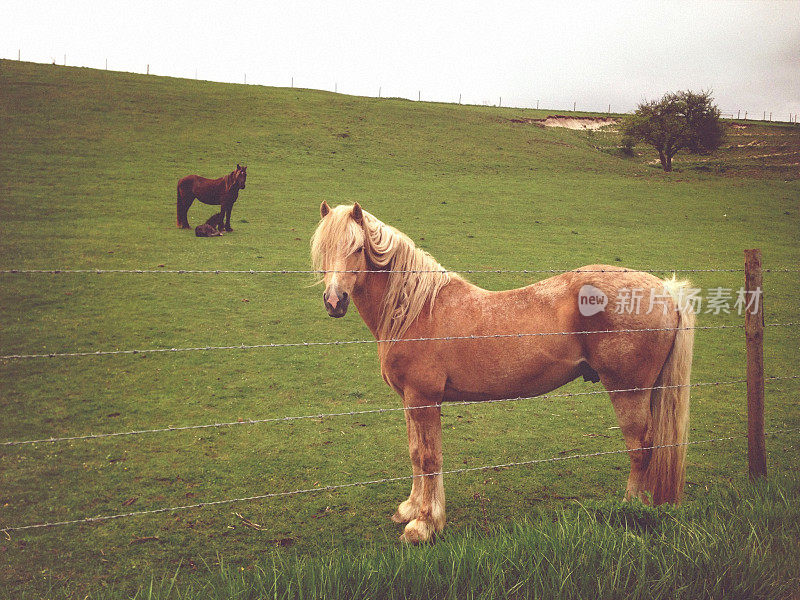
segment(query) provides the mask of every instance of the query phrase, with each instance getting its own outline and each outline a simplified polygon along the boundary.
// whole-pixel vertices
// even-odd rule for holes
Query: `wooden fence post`
[[[759,249],[745,250],[745,329],[747,360],[748,445],[748,455],[749,475],[751,480],[766,476],[766,459],[764,421],[764,378],[763,355],[763,334],[764,328],[761,254]],[[756,305],[751,307],[751,301]]]

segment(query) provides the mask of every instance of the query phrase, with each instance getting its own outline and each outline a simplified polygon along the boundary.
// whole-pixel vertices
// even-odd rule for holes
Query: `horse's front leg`
[[[412,450],[414,446],[414,426],[410,416],[410,411],[406,409],[405,414],[409,446],[410,457],[412,464],[412,471],[413,475],[411,491],[408,499],[400,504],[397,510],[391,518],[395,523],[407,523],[418,516],[421,500],[422,483],[421,480],[422,470],[418,461],[419,455]]]
[[[224,228],[226,232],[232,232],[233,230],[230,224],[231,215],[233,203],[231,202],[229,203],[227,202],[222,205],[221,211],[225,217],[225,223]]]
[[[401,537],[402,542],[419,543],[430,539],[434,533],[443,530],[445,523],[445,500],[442,470],[443,463],[442,450],[441,411],[439,406],[428,408],[412,408],[416,406],[427,406],[438,403],[440,399],[433,399],[429,397],[406,392],[404,400],[409,420],[409,449],[413,465],[418,465],[420,473],[414,473],[415,484],[418,488],[419,505],[416,516],[408,523]],[[412,485],[412,498],[415,491]]]

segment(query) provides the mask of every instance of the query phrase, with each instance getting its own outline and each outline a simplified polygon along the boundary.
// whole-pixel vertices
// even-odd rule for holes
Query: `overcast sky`
[[[171,0],[130,2],[72,0],[68,1],[4,1],[0,26],[0,57],[50,63],[86,66],[130,71],[164,75],[236,82],[288,86],[307,87],[360,95],[417,98],[464,103],[506,105],[566,110],[574,104],[586,110],[632,110],[640,100],[658,98],[667,91],[712,89],[722,111],[749,111],[748,116],[772,112],[775,119],[787,120],[790,113],[800,113],[800,0],[749,1],[623,2],[508,2],[484,0],[437,1],[239,0],[235,3]]]

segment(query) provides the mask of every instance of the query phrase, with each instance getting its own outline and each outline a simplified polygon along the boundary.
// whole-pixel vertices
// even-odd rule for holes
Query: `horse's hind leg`
[[[638,498],[646,502],[649,501],[644,494],[645,484],[645,476],[651,456],[652,450],[636,450],[640,448],[646,448],[652,446],[652,422],[650,407],[650,396],[651,390],[642,390],[631,392],[612,392],[613,387],[609,391],[618,422],[624,437],[631,466],[631,469],[627,483],[625,496],[626,500]],[[615,389],[626,389],[634,386],[619,386]]]
[[[188,210],[195,198],[192,194],[182,194],[181,189],[178,187],[177,198],[177,226],[180,228],[187,229],[191,228],[188,222]]]

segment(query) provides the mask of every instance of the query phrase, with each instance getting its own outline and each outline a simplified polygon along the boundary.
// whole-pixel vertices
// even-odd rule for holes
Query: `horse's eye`
[[[363,247],[360,247],[354,252],[358,253],[362,253],[363,251]]]

